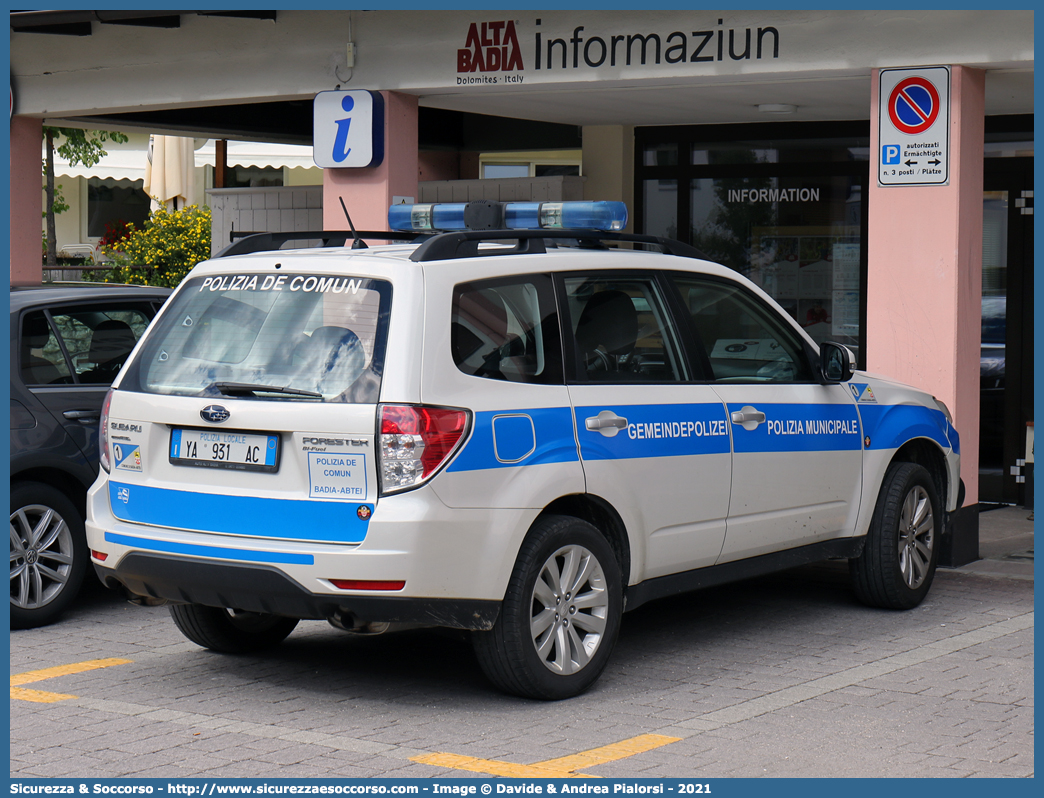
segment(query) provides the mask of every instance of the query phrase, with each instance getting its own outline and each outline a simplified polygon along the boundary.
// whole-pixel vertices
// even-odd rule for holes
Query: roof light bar
[[[620,231],[626,227],[628,215],[625,203],[608,201],[571,201],[565,202],[453,203],[390,205],[388,217],[389,227],[394,230],[427,230],[458,231],[472,229],[560,229]],[[488,222],[490,205],[503,213],[503,223],[493,228],[487,223],[468,225],[469,221],[479,219]]]

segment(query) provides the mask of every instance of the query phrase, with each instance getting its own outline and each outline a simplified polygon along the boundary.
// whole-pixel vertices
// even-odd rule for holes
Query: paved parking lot
[[[485,682],[464,639],[427,631],[354,639],[320,622],[302,623],[281,648],[263,657],[214,655],[182,639],[165,608],[135,608],[94,587],[78,609],[51,627],[11,633],[11,777],[310,777],[559,776],[650,777],[859,776],[880,777],[1033,776],[1033,626],[1032,525],[1021,508],[983,514],[983,560],[962,569],[941,569],[926,603],[906,613],[866,609],[851,597],[844,563],[828,563],[649,604],[625,616],[619,645],[604,677],[584,696],[558,703],[533,702],[497,694]]]

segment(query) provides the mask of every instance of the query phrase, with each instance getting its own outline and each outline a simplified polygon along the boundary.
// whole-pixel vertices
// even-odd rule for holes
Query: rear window
[[[312,275],[232,274],[191,279],[172,300],[159,325],[150,334],[122,387],[157,394],[240,397],[292,401],[375,403],[378,397],[383,366],[392,286],[386,281],[344,276]]]

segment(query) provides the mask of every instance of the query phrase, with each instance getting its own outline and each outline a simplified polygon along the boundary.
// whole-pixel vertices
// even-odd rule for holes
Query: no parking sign
[[[878,181],[880,186],[948,185],[950,93],[950,69],[946,66],[906,69],[881,69],[879,75],[879,137],[880,155]]]

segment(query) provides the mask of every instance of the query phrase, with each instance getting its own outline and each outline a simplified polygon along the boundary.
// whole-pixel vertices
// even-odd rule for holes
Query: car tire
[[[622,582],[619,565],[607,541],[594,526],[574,517],[549,515],[536,520],[519,552],[496,623],[491,631],[472,633],[473,646],[484,674],[499,689],[518,696],[544,700],[558,700],[578,695],[594,683],[606,666],[618,637],[622,613]]]
[[[929,590],[935,574],[943,519],[936,486],[926,468],[912,463],[893,463],[886,473],[874,512],[862,555],[849,561],[854,591],[861,602],[869,606],[892,609],[909,609],[920,604]]]
[[[76,597],[83,582],[88,555],[83,518],[71,500],[57,489],[47,484],[27,481],[14,483],[11,490],[10,581],[10,625],[12,629],[34,628],[53,622]]]
[[[170,613],[176,625],[185,637],[204,648],[221,653],[237,654],[255,652],[276,646],[286,638],[298,624],[298,619],[262,613],[243,612],[224,608],[217,608],[194,604],[170,605]]]

